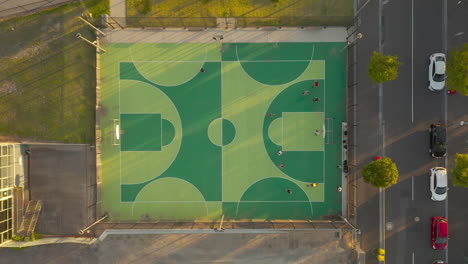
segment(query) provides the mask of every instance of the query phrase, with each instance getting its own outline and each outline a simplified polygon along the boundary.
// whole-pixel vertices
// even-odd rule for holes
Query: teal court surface
[[[338,167],[341,163],[341,125],[345,120],[346,107],[345,90],[345,71],[346,51],[339,52],[346,44],[342,42],[325,42],[303,43],[109,43],[103,45],[107,52],[100,55],[101,81],[100,127],[101,131],[101,212],[107,212],[111,221],[138,221],[142,219],[176,221],[212,221],[222,218],[234,220],[249,219],[271,219],[316,220],[339,213],[342,207],[342,194],[336,190],[341,186],[342,174]]]

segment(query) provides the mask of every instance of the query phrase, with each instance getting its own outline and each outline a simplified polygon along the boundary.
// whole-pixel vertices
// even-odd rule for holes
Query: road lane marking
[[[444,23],[443,31],[443,35],[444,49],[446,55],[447,53],[447,0],[443,0],[443,25]],[[445,113],[444,114],[445,124],[447,124],[448,120],[447,107],[448,109],[447,97],[447,93],[444,93],[444,109]],[[448,220],[448,194],[445,200],[445,216]],[[448,147],[446,151],[447,153],[444,160],[445,166],[447,169],[448,161],[448,155],[449,149]],[[448,257],[448,246],[445,251],[445,262],[449,263],[448,262],[449,260]],[[448,137],[447,139],[447,146],[448,144]]]
[[[414,264],[415,263],[414,260],[415,259],[414,252],[412,252],[412,263]]]
[[[414,0],[412,0],[411,3],[411,51],[411,121],[413,124],[414,120],[414,77],[413,79],[414,73]]]
[[[412,176],[412,200],[414,200],[414,176]]]

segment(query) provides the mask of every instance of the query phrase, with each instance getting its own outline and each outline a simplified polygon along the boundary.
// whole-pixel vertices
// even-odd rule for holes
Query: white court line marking
[[[265,84],[260,82],[254,78],[248,73],[247,72],[242,65],[240,60],[239,59],[237,44],[235,46],[237,61],[231,61],[233,62],[237,62],[241,69],[246,75],[249,78],[255,82],[261,85],[266,86],[273,86],[290,85],[294,82],[299,82],[296,80],[298,80],[304,75],[307,70],[308,69],[309,69],[312,62],[313,57],[315,48],[315,46],[314,44],[313,49],[310,60],[300,60],[306,62],[307,61],[309,62],[307,66],[308,67],[305,67],[301,74],[293,80],[290,81],[290,82],[279,84]],[[263,61],[266,62],[273,62],[271,61]],[[260,62],[258,61],[251,61],[254,62]],[[320,60],[323,61],[325,60]]]
[[[119,200],[121,204],[122,202],[122,192],[121,188],[122,184],[122,160],[121,145],[120,143],[119,150],[119,181],[120,179],[119,186],[119,194],[120,198]],[[121,115],[121,88],[120,69],[120,63],[117,64],[118,68],[118,75],[119,73],[118,82],[119,95],[118,97],[119,103],[118,101],[119,115],[118,117],[120,121]]]
[[[198,202],[203,202],[205,206],[207,216],[209,215],[209,211],[206,203],[206,199],[201,191],[195,185],[188,181],[184,179],[172,177],[165,177],[163,178],[157,178],[147,183],[138,193],[133,202],[132,209],[132,217],[134,214],[134,209],[135,205],[137,202],[136,201],[145,188],[147,188],[150,184],[154,183],[159,180],[168,179],[174,179],[184,181],[195,188],[199,193],[205,201],[196,201]],[[161,202],[159,201],[141,201],[142,203],[147,202]],[[177,201],[180,202],[190,202],[188,201]],[[196,202],[195,201],[191,201],[194,202]]]
[[[413,124],[414,120],[414,72],[414,0],[412,0],[411,3],[411,9],[412,13],[411,18],[411,121]]]
[[[325,75],[323,80],[324,84],[323,90],[324,94],[323,103],[323,122],[327,122],[325,121],[326,119],[326,73],[324,68],[324,74]],[[326,146],[325,142],[324,142],[323,143],[323,165],[322,182],[325,182],[325,172],[326,168],[325,163],[326,155],[325,150]],[[326,132],[324,128],[324,140],[325,141],[325,136]],[[325,65],[326,61],[324,64],[324,67],[326,66]]]
[[[221,120],[221,202],[223,202],[224,198],[224,184],[223,186],[224,178],[224,151],[224,147],[222,136],[223,138],[223,121],[224,117],[223,90],[223,78],[224,74],[223,73],[222,52],[221,52],[220,73],[220,87],[221,91],[220,92]],[[234,143],[235,138],[238,134],[236,133],[234,138],[231,143]],[[230,122],[234,125],[234,124],[231,120]],[[221,43],[221,47],[222,49],[222,45]]]
[[[300,200],[302,201],[138,201],[130,202],[132,201],[122,202],[125,203],[218,203],[222,202],[241,203],[286,203],[284,202],[293,203],[315,203],[324,202],[322,201],[313,201],[307,200],[309,201],[304,201]]]
[[[282,112],[282,135],[282,143],[281,147],[283,151],[293,152],[297,151],[301,151],[320,152],[325,152],[325,146],[320,150],[312,150],[304,149],[298,150],[300,149],[290,150],[284,149],[284,114],[287,113],[305,113],[315,115],[323,114],[320,116],[324,119],[322,120],[325,121],[325,112]],[[323,135],[325,135],[325,133],[324,124],[323,127],[322,126],[324,132]],[[323,136],[324,138],[326,137],[324,136]]]
[[[310,60],[237,60],[235,61],[242,62],[262,62],[260,63],[269,62],[309,62],[312,60],[312,56]],[[205,60],[203,61],[119,61],[122,62],[143,63],[156,62],[199,62],[221,62],[219,61],[209,61]],[[224,62],[236,62],[234,61],[221,61]],[[324,60],[313,60],[316,61],[326,61]],[[313,52],[312,55],[313,57]]]
[[[186,82],[179,83],[172,85],[162,84],[156,83],[152,80],[143,74],[138,68],[136,64],[140,63],[151,62],[159,62],[157,61],[132,61],[130,62],[133,63],[135,68],[141,76],[145,78],[148,81],[157,86],[171,87],[173,87],[180,86],[189,82],[194,79],[194,78],[200,74],[200,72],[196,71],[192,77],[188,78]],[[203,64],[199,66],[203,67],[203,65],[207,62],[206,60],[208,55],[208,51],[206,46],[205,48],[205,57],[203,61],[192,61],[198,63],[202,62]],[[190,62],[188,61],[159,61],[160,62]],[[219,62],[217,61],[209,61],[212,62]],[[133,56],[132,55],[132,60],[133,60]],[[120,62],[124,62],[126,61],[122,61]],[[157,88],[160,89],[159,87]]]

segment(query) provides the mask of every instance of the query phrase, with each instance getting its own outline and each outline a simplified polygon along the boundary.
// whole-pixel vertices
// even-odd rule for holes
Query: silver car
[[[446,74],[446,58],[445,54],[441,53],[434,53],[436,54],[432,54],[429,58],[430,62],[429,67],[429,86],[428,88],[432,91],[438,91],[443,90],[445,86]]]
[[[447,195],[448,188],[447,187],[447,172],[445,168],[441,167],[435,167],[430,169],[431,174],[430,177],[430,183],[431,199],[434,201],[442,201],[446,199]]]

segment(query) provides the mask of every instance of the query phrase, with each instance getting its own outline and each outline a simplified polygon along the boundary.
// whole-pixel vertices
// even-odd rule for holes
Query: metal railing
[[[285,16],[281,17],[245,17],[225,18],[228,19],[235,19],[235,28],[266,27],[293,27],[332,26],[349,26],[352,24],[353,18],[349,16]],[[108,24],[114,21],[131,28],[168,28],[172,27],[181,28],[191,28],[195,27],[202,28],[206,28],[217,27],[220,18],[212,17],[125,17],[114,17],[107,19]],[[99,19],[94,19],[94,23],[100,23],[104,26],[112,27]]]

